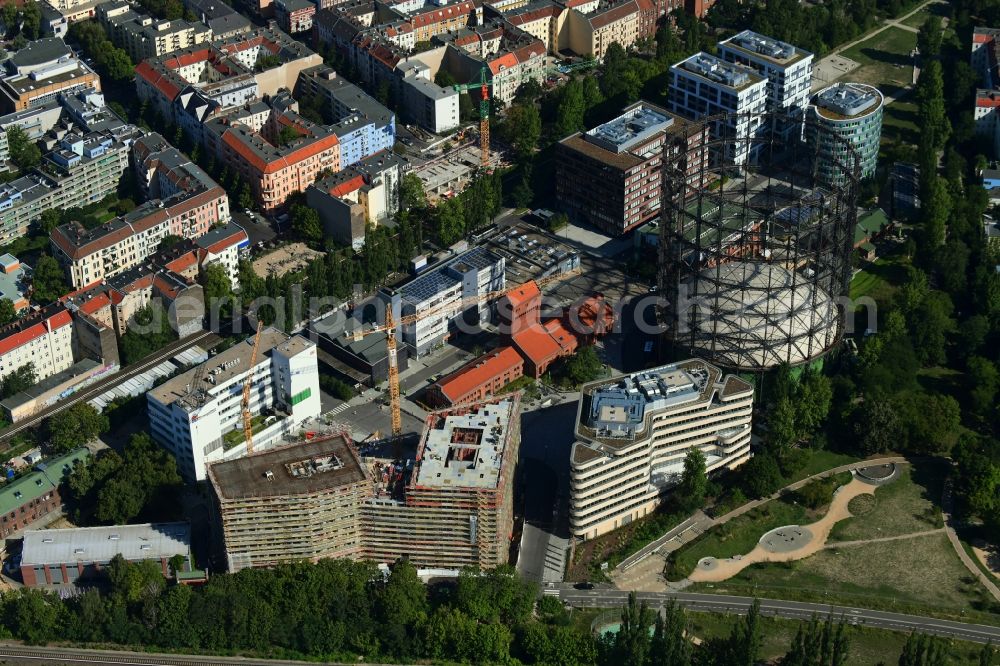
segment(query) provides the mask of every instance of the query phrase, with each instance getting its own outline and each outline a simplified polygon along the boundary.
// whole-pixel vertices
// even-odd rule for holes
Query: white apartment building
[[[449,337],[451,329],[458,319],[473,311],[480,321],[489,321],[492,305],[488,300],[472,301],[489,293],[503,290],[505,286],[505,258],[482,247],[467,251],[429,271],[384,297],[390,299],[394,314],[398,317],[433,311],[434,314],[401,327],[403,341],[419,356],[440,345]]]
[[[400,83],[403,101],[401,108],[407,115],[407,119],[434,133],[443,133],[458,127],[460,122],[459,107],[459,94],[456,90],[439,86],[430,79],[430,70],[425,64],[417,62],[408,62],[397,66],[398,70],[404,71],[404,76]]]
[[[789,44],[761,35],[750,30],[744,31],[718,44],[719,54],[725,61],[749,67],[767,79],[768,112],[788,117],[775,116],[773,130],[786,141],[799,141],[802,134],[802,123],[809,99],[812,79],[813,54]]]
[[[73,349],[73,322],[71,314],[64,305],[52,305],[40,311],[31,313],[0,329],[0,380],[29,363],[34,365],[36,380],[40,381],[68,369],[74,364]]]
[[[256,364],[250,368],[253,336],[183,374],[171,379],[147,394],[151,436],[175,456],[179,472],[188,481],[205,480],[208,463],[246,456],[241,405],[243,386],[249,371],[253,374],[249,411],[255,418],[253,439],[255,451],[263,450],[298,432],[300,425],[321,414],[316,345],[300,336],[289,337],[273,328],[265,328],[261,334]]]
[[[135,10],[128,2],[117,1],[99,5],[96,10],[98,19],[109,34],[112,41],[127,52],[135,63],[147,58],[159,56],[210,41],[212,37],[212,31],[202,23],[191,23],[182,19],[170,20],[158,19]]]
[[[743,66],[728,62],[702,51],[671,67],[669,111],[691,119],[700,119],[721,114],[728,115],[713,122],[711,127],[712,139],[724,142],[712,157],[717,165],[741,167],[754,160],[760,146],[753,143],[759,137],[767,104],[767,79]]]
[[[704,454],[708,473],[722,469],[733,469],[749,459],[753,393],[753,386],[733,375],[724,375],[720,369],[701,360],[693,359],[583,386],[578,411],[576,440],[571,453],[571,532],[578,539],[593,539],[655,511],[671,488],[679,482],[687,452],[696,447]]]

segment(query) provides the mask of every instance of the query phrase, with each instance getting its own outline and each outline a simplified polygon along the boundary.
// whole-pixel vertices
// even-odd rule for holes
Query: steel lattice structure
[[[664,186],[660,233],[658,279],[663,304],[659,313],[668,349],[677,357],[696,355],[728,369],[759,372],[785,362],[795,366],[818,358],[841,340],[844,324],[843,301],[849,290],[859,176],[858,158],[851,146],[837,137],[829,138],[821,155],[817,142],[803,143],[793,131],[791,141],[783,141],[779,128],[797,120],[783,115],[766,115],[753,136],[735,136],[731,128],[754,125],[729,115],[704,118],[713,138],[707,144],[710,160],[681,155],[664,165]],[[838,186],[817,182],[820,165],[827,174],[831,167],[844,175]],[[739,168],[725,162],[725,156],[743,153],[753,157]],[[824,129],[810,125],[804,135],[814,137]]]

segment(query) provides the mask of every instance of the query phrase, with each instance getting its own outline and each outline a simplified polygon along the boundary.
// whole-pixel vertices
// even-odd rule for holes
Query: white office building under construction
[[[296,433],[304,421],[319,416],[321,411],[316,345],[301,336],[290,337],[273,328],[261,330],[257,359],[251,369],[254,336],[237,344],[196,367],[167,381],[147,394],[151,436],[175,456],[179,472],[188,481],[205,480],[208,463],[247,455],[242,414],[243,381],[252,373],[249,410],[253,418],[253,443],[257,450],[269,447]]]

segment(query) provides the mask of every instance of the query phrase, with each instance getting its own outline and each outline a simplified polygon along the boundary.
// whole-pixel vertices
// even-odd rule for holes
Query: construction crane
[[[479,79],[465,84],[457,84],[452,87],[460,93],[473,90],[477,88],[481,89],[481,97],[479,110],[480,122],[480,134],[481,166],[486,168],[489,164],[490,147],[489,124],[490,100],[490,88],[493,84],[491,79],[489,70],[485,66],[481,68]]]
[[[261,334],[263,327],[263,321],[259,320],[256,331],[247,375],[244,381],[241,407],[246,445],[248,455],[253,454],[253,445],[252,418],[249,407],[251,390],[254,370],[258,353]]]
[[[386,309],[386,324],[364,331],[355,331],[360,335],[376,333],[385,333],[387,337],[388,374],[391,415],[391,436],[394,441],[402,435],[397,342],[395,333],[397,326],[406,326],[426,318],[454,310],[454,304],[445,304],[411,315],[404,316],[396,321],[390,304]],[[458,312],[463,312],[470,307],[505,295],[524,286],[525,283],[508,288],[462,299]],[[532,281],[540,288],[551,282],[565,278],[579,271],[579,267]]]

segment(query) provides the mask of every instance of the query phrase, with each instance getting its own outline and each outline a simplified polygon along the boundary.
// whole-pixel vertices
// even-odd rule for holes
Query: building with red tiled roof
[[[135,165],[141,189],[153,198],[126,214],[93,229],[86,229],[76,221],[60,226],[51,232],[50,239],[54,256],[66,267],[72,287],[78,289],[121,273],[143,262],[156,251],[161,240],[168,235],[192,239],[207,233],[215,225],[230,220],[228,194],[199,167],[169,145],[158,134],[153,133],[136,141]]]
[[[458,370],[437,381],[428,389],[427,400],[429,404],[441,408],[484,400],[498,393],[503,387],[524,375],[524,362],[521,356],[513,347],[505,346],[481,356]]]
[[[70,368],[74,364],[73,345],[73,321],[70,312],[62,304],[54,304],[26,315],[0,329],[0,380],[30,363],[34,367],[36,382]]]

